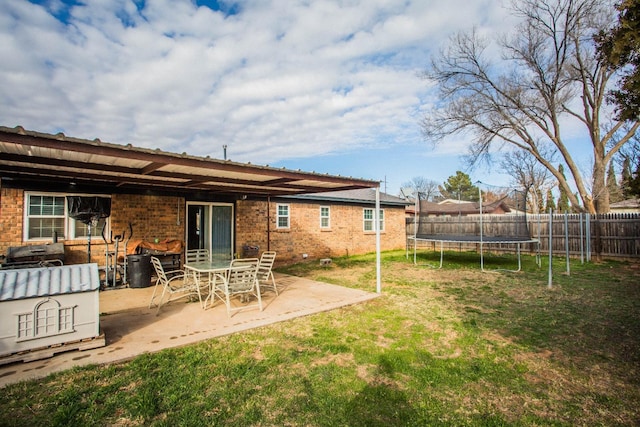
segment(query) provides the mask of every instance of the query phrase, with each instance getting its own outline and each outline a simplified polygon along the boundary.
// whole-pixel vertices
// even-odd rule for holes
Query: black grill
[[[24,268],[63,265],[64,261],[64,247],[63,243],[52,243],[54,244],[32,245],[13,247],[9,247],[6,254],[5,261],[0,268]]]

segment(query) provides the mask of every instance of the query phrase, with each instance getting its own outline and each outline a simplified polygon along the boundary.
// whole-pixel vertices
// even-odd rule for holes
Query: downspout
[[[267,196],[267,251],[270,251],[270,196]]]

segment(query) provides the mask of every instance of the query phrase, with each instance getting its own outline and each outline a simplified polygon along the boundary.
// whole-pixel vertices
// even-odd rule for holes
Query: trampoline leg
[[[441,254],[440,259],[440,266],[439,268],[441,269],[443,265],[443,243],[441,240],[440,245]]]

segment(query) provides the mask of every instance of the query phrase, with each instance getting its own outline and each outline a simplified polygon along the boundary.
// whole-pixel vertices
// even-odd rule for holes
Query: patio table
[[[209,289],[209,293],[203,302],[203,308],[206,308],[207,300],[211,299],[213,304],[213,293],[215,289],[216,281],[216,276],[219,274],[226,274],[230,265],[230,260],[218,259],[214,259],[209,261],[203,261],[187,263],[184,264],[185,276],[192,274],[195,281],[199,282],[202,280],[202,276],[207,275],[207,285]]]

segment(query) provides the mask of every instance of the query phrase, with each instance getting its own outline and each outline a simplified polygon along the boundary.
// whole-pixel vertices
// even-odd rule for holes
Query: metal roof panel
[[[141,189],[155,188],[159,191],[166,190],[188,192],[193,190],[218,191],[233,194],[247,193],[280,195],[309,193],[336,190],[378,187],[379,183],[375,181],[290,170],[195,156],[184,153],[180,154],[103,142],[97,139],[92,141],[68,137],[62,134],[53,135],[24,130],[20,127],[12,128],[0,127],[0,177],[16,179],[27,177],[32,180],[77,182],[116,185],[122,188]]]

